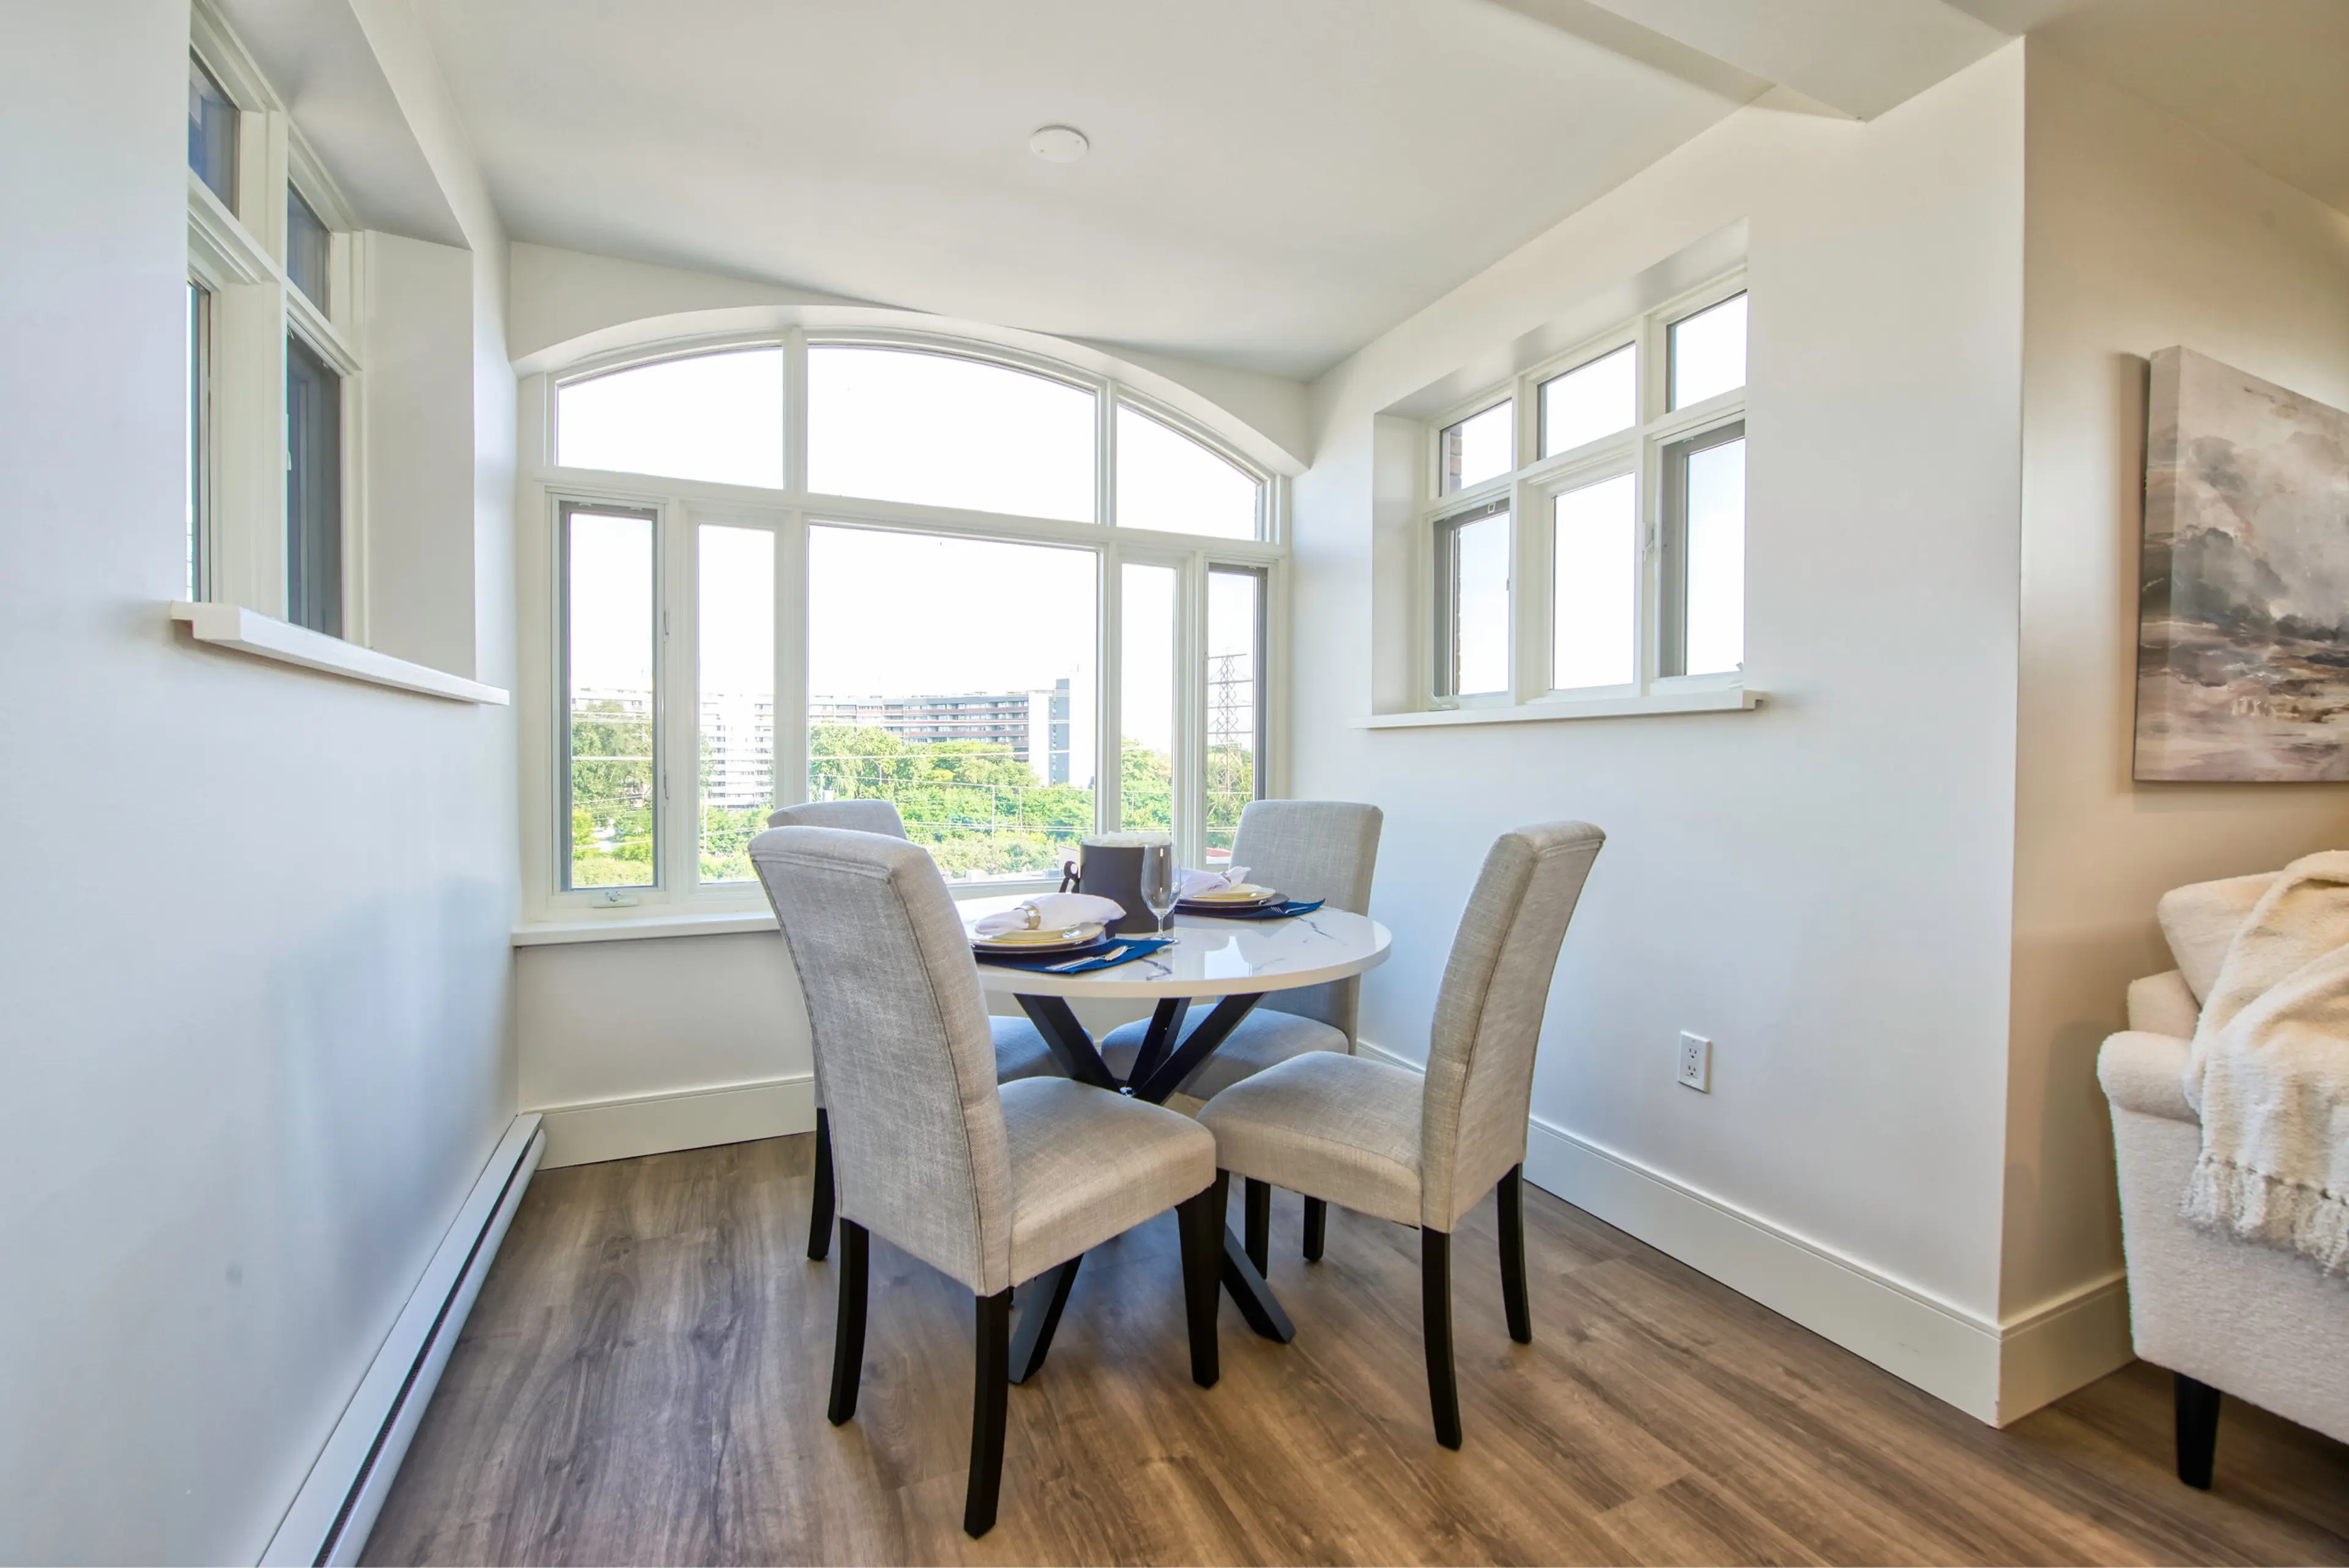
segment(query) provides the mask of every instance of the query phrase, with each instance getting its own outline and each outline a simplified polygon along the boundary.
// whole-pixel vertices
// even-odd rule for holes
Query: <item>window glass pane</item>
[[[286,421],[287,463],[285,481],[288,620],[337,638],[342,630],[342,585],[340,492],[340,378],[300,337],[288,335],[286,357]]]
[[[1562,690],[1627,683],[1634,679],[1633,613],[1636,593],[1636,476],[1626,474],[1557,495],[1554,502],[1553,688]]]
[[[189,410],[187,428],[186,564],[187,597],[191,601],[202,598],[202,547],[208,485],[208,457],[207,453],[210,293],[191,279],[188,285],[187,352]]]
[[[700,823],[699,877],[704,880],[750,880],[754,875],[746,854],[750,839],[763,829],[774,803],[775,675],[774,535],[765,529],[705,525],[698,528],[698,661],[699,739],[698,776]]]
[[[1443,430],[1440,440],[1441,493],[1451,493],[1514,470],[1513,400],[1506,400]]]
[[[1138,410],[1121,405],[1117,410],[1116,452],[1116,516],[1119,525],[1248,539],[1257,538],[1259,483],[1208,448]]]
[[[1506,511],[1468,521],[1439,525],[1439,547],[1445,555],[1443,576],[1448,588],[1448,602],[1441,607],[1447,633],[1449,694],[1465,696],[1500,691],[1507,689],[1507,643],[1511,517]]]
[[[1632,426],[1637,422],[1636,348],[1630,345],[1544,383],[1541,388],[1542,452],[1545,456],[1557,455]]]
[[[654,522],[649,514],[573,509],[564,517],[564,648],[568,723],[569,844],[566,887],[651,887],[655,881],[654,740],[655,588]]]
[[[1671,409],[1690,406],[1746,384],[1747,297],[1742,294],[1671,326]]]
[[[330,230],[290,182],[287,188],[286,266],[290,279],[321,312],[332,312],[329,290]]]
[[[563,466],[618,471],[772,488],[782,486],[782,357],[780,348],[761,348],[695,356],[622,370],[564,385],[557,392],[557,462]]]
[[[1095,396],[1090,390],[999,366],[937,354],[849,346],[816,346],[808,350],[810,489],[819,493],[1082,522],[1094,521]]]
[[[1743,437],[1692,453],[1686,465],[1686,674],[1735,671],[1743,661],[1745,442]]]
[[[912,839],[928,847],[949,880],[970,881],[1054,875],[1093,824],[1098,557],[1092,551],[821,525],[809,530],[809,798],[882,798],[895,802]]]
[[[1173,567],[1128,563],[1122,567],[1120,822],[1124,830],[1173,830],[1173,781],[1175,701],[1174,666],[1178,573]]]
[[[237,112],[213,77],[191,52],[189,63],[189,110],[188,148],[189,166],[233,213],[236,207],[235,169],[238,136]]]
[[[1241,812],[1257,795],[1260,777],[1261,697],[1261,649],[1263,634],[1263,573],[1252,570],[1215,568],[1208,575],[1208,635],[1206,656],[1206,858],[1210,865],[1228,862]]]

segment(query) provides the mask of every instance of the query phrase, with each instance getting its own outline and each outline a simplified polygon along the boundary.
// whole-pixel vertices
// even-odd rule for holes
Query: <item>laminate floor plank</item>
[[[2181,1487],[2171,1473],[2168,1378],[2131,1366],[2002,1432],[1978,1423],[1708,1278],[1537,1189],[1526,1195],[1534,1344],[1507,1339],[1491,1199],[1464,1217],[1454,1244],[1454,1334],[1466,1446],[1454,1454],[1434,1444],[1421,1353],[1417,1231],[1333,1209],[1323,1262],[1301,1262],[1299,1200],[1276,1194],[1271,1277],[1299,1331],[1288,1346],[1259,1339],[1221,1302],[1219,1386],[1190,1384],[1174,1220],[1163,1215],[1087,1256],[1042,1372],[1011,1392],[1000,1520],[978,1542],[959,1530],[970,1421],[973,1304],[969,1293],[876,1239],[858,1415],[839,1429],[825,1422],[838,1269],[803,1257],[813,1140],[799,1137],[542,1172],[525,1197],[367,1544],[368,1563],[2349,1563],[2349,1449],[2229,1400],[2212,1493]]]

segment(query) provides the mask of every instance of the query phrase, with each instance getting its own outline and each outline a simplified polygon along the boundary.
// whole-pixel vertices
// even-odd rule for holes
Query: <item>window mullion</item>
[[[1123,553],[1113,541],[1097,553],[1099,574],[1098,602],[1101,606],[1095,668],[1098,672],[1097,699],[1095,815],[1097,832],[1118,831],[1123,820]]]
[[[670,902],[690,899],[698,888],[700,793],[698,559],[697,521],[683,500],[669,496],[659,508],[661,537],[657,552],[660,620],[656,629],[657,732],[655,774],[661,842],[655,846],[662,882]]]
[[[1206,555],[1194,551],[1182,566],[1177,597],[1174,805],[1170,816],[1174,826],[1178,857],[1194,866],[1205,866],[1206,724]]]
[[[804,496],[808,486],[808,347],[805,329],[794,326],[785,333],[782,347],[782,401],[784,471],[783,483],[786,493],[793,497]]]
[[[776,730],[773,747],[777,805],[798,804],[808,799],[808,562],[809,533],[805,513],[792,511],[779,527],[775,562]]]

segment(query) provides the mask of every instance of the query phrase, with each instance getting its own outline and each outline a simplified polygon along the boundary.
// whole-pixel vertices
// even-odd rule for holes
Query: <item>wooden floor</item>
[[[1462,1227],[1455,1305],[1466,1448],[1449,1454],[1432,1440],[1420,1353],[1415,1232],[1332,1210],[1325,1263],[1299,1261],[1299,1204],[1284,1193],[1275,1211],[1273,1282],[1299,1327],[1288,1347],[1256,1339],[1224,1303],[1222,1383],[1208,1392],[1188,1383],[1173,1216],[1164,1216],[1089,1257],[1042,1375],[1013,1391],[1000,1523],[976,1543],[958,1530],[969,1423],[971,1297],[876,1240],[870,1334],[858,1418],[837,1430],[823,1420],[836,1274],[802,1256],[812,1139],[795,1137],[545,1172],[532,1186],[372,1535],[370,1563],[1338,1563],[1341,1562],[2349,1563],[2349,1449],[2230,1401],[2211,1494],[2184,1489],[2170,1475],[2168,1378],[2136,1366],[2002,1432],[1990,1429],[1575,1209],[1527,1190],[1536,1344],[1513,1346],[1503,1325],[1490,1199]]]

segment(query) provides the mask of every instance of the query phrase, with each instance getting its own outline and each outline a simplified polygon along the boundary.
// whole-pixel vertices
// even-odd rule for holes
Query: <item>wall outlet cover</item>
[[[1709,1093],[1710,1064],[1713,1042],[1708,1038],[1683,1031],[1679,1037],[1675,1078],[1679,1084],[1702,1093]]]

